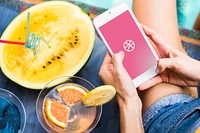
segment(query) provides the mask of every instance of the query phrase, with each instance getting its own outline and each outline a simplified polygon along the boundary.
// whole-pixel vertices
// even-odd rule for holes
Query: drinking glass
[[[61,97],[58,93],[56,89],[56,87],[65,85],[66,84],[75,84],[84,88],[87,92],[95,88],[94,87],[89,81],[80,77],[74,76],[64,76],[51,81],[42,89],[38,96],[36,104],[36,108],[37,116],[41,124],[46,131],[50,133],[59,132],[65,133],[66,132],[74,133],[81,132],[91,132],[95,127],[99,121],[101,117],[102,111],[102,106],[92,107],[87,107],[83,106],[82,102],[80,101],[74,105],[70,106],[69,105],[70,110],[69,115],[67,121],[67,125],[65,129],[63,129],[51,123],[46,117],[44,109],[46,99],[52,99],[62,101]]]
[[[0,89],[0,133],[19,133],[23,133],[24,129],[25,129],[26,121],[26,114],[24,106],[20,100],[16,95],[9,91],[5,89],[1,88]]]

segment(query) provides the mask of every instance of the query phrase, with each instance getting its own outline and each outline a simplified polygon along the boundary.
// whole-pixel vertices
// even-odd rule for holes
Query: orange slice
[[[63,104],[59,101],[48,99],[46,99],[45,104],[45,110],[47,118],[54,124],[64,129],[65,127],[66,129],[67,124],[67,120],[69,113],[70,108]]]
[[[82,88],[79,86],[75,84],[66,84],[64,85],[63,85],[57,88],[57,90],[58,92],[66,103],[66,104],[71,105],[73,105],[78,102],[85,96],[87,92]]]
[[[87,93],[82,99],[82,102],[84,106],[97,106],[102,105],[108,102],[115,96],[116,92],[115,88],[113,86],[109,85],[104,85],[100,86]]]

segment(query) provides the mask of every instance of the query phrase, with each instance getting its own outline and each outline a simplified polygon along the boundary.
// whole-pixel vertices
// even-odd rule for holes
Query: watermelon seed
[[[52,60],[55,60],[53,57]]]
[[[89,16],[90,16],[90,13],[89,12],[85,13]]]
[[[48,64],[51,64],[50,60],[49,62],[48,60]]]
[[[58,57],[57,55],[57,59],[60,59],[59,55]]]
[[[44,69],[47,67],[43,66]]]
[[[21,40],[21,38],[18,39]]]

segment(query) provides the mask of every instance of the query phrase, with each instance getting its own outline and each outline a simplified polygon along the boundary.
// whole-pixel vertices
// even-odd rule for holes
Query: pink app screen
[[[123,62],[124,67],[125,67],[132,79],[136,78],[138,76],[148,70],[155,65],[156,61],[156,59],[148,45],[140,31],[130,14],[129,11],[125,11],[125,12],[103,25],[99,28],[102,34],[113,52],[114,53],[116,53],[120,51],[124,51],[125,55]]]

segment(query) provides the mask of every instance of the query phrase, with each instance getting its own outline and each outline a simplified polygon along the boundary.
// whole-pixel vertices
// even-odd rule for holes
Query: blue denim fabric
[[[179,103],[183,103],[190,102],[192,99],[193,101],[193,98],[185,94],[172,94],[174,95],[170,95],[161,99],[157,101],[152,105],[148,108],[148,110],[144,113],[143,118],[143,124],[145,127],[150,120],[151,119],[162,109],[168,107],[169,107],[175,104]]]
[[[184,102],[179,102],[165,106],[158,110],[156,114],[147,122],[145,127],[145,132],[152,133],[156,133],[154,132],[161,133],[179,133],[195,131],[200,125],[200,99],[196,99],[192,100],[188,96],[188,101],[184,98],[182,99],[185,99]],[[150,107],[151,109],[154,105]],[[158,103],[160,102],[158,101],[157,101]],[[165,99],[167,98],[166,96]]]

